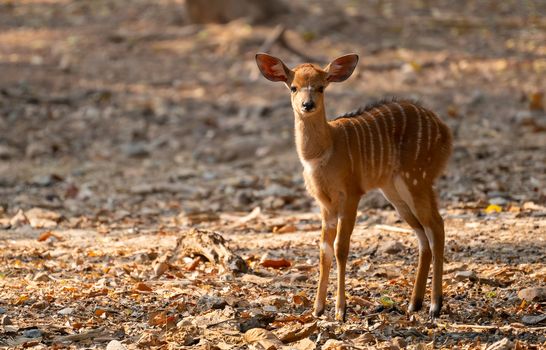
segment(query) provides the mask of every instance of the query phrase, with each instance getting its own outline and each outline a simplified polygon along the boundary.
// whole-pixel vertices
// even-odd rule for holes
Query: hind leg
[[[431,318],[439,316],[442,305],[442,285],[443,265],[445,238],[444,225],[443,220],[438,211],[436,196],[431,184],[420,183],[419,186],[408,186],[401,177],[397,177],[394,182],[396,190],[400,196],[408,206],[423,228],[432,254],[433,273],[432,280],[432,291],[430,311]]]
[[[410,225],[417,235],[419,247],[419,260],[412,294],[408,310],[411,312],[415,312],[421,309],[426,289],[426,283],[431,263],[432,255],[428,240],[423,227],[407,205],[392,185],[387,189],[381,190],[387,199],[396,209],[402,219]]]

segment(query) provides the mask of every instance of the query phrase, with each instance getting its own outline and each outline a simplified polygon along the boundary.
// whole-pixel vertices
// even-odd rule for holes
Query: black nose
[[[315,103],[312,101],[304,101],[302,105],[304,110],[306,111],[310,111],[315,108]]]

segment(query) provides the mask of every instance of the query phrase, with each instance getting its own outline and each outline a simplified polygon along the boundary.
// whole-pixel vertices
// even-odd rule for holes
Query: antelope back
[[[367,187],[379,187],[394,175],[399,174],[409,183],[416,185],[420,183],[430,184],[439,176],[446,164],[452,149],[452,137],[448,127],[431,111],[422,107],[417,103],[409,101],[392,101],[378,103],[341,116],[330,122],[340,142],[340,148],[347,150],[347,160],[350,168],[349,170],[360,183],[365,183]]]

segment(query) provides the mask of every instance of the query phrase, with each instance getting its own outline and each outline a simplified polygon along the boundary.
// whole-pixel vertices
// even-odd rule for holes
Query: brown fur
[[[345,270],[351,234],[354,227],[358,203],[362,195],[373,188],[379,188],[403,218],[416,232],[419,242],[419,263],[409,310],[415,311],[421,308],[430,264],[433,259],[433,275],[430,314],[435,317],[439,314],[442,301],[442,284],[444,237],[443,220],[439,214],[433,184],[445,167],[452,149],[452,136],[447,126],[432,112],[413,102],[407,101],[398,101],[385,102],[360,111],[350,116],[327,121],[325,113],[323,89],[331,82],[341,82],[350,76],[358,60],[357,55],[347,55],[334,60],[325,70],[313,64],[303,64],[290,71],[279,59],[263,54],[257,54],[257,61],[261,71],[268,79],[285,82],[292,90],[291,98],[295,119],[295,134],[297,151],[304,168],[303,174],[308,192],[317,200],[321,208],[322,224],[319,284],[316,297],[314,314],[318,316],[324,312],[329,270],[335,253],[338,276],[336,306],[336,319],[343,320],[345,316]],[[311,101],[315,106],[310,110],[302,107]]]

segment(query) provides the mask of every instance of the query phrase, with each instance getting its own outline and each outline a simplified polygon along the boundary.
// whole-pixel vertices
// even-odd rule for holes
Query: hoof
[[[438,302],[434,303],[431,304],[429,312],[429,315],[431,319],[434,319],[440,316],[440,314],[442,306],[442,300],[441,298]]]
[[[346,312],[345,308],[342,310],[337,310],[335,314],[335,320],[341,322],[345,322],[346,320]]]
[[[416,312],[420,310],[421,310],[423,302],[422,300],[418,300],[420,301],[410,302],[408,309],[409,312]]]
[[[317,318],[323,315],[324,311],[324,308],[319,308],[315,307],[315,308],[312,314],[313,314],[314,317]]]

